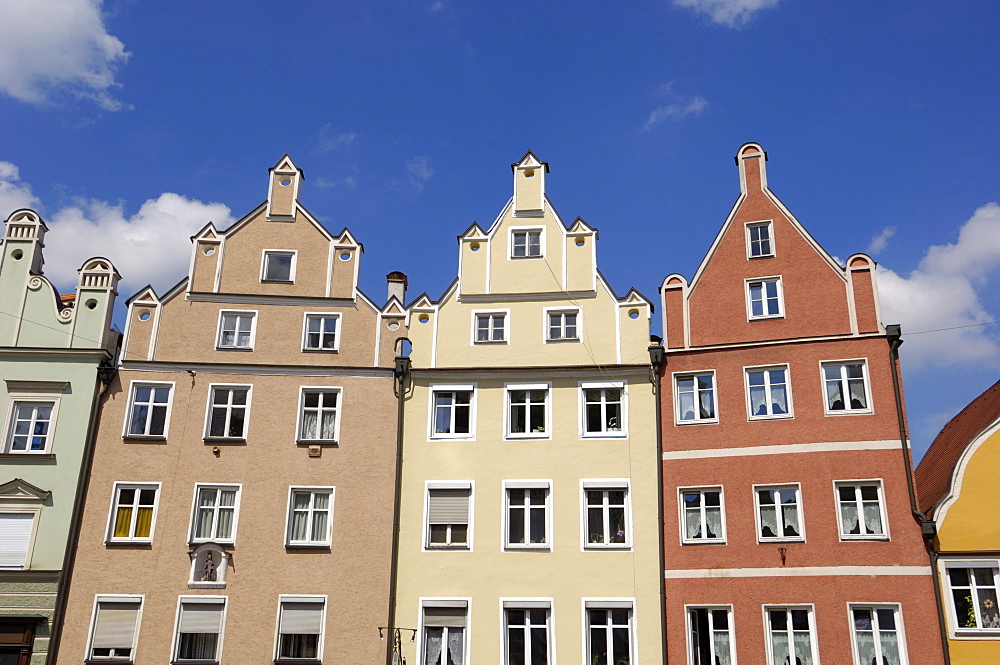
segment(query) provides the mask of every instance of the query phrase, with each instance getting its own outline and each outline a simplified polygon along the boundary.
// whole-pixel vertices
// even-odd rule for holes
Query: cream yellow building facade
[[[459,237],[459,276],[438,301],[422,295],[407,308],[412,367],[403,407],[400,518],[394,624],[415,630],[414,644],[403,641],[401,655],[417,665],[463,665],[476,663],[618,665],[662,663],[661,616],[662,569],[660,559],[655,403],[648,354],[651,303],[635,290],[618,297],[596,268],[597,231],[580,218],[566,226],[544,194],[549,167],[529,152],[512,167],[515,193],[488,230],[474,224]]]

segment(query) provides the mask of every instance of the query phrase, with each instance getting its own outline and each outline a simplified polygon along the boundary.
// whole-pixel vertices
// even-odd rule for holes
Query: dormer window
[[[263,254],[261,273],[261,281],[272,282],[294,282],[296,251],[265,250]]]
[[[746,226],[747,232],[747,240],[748,258],[755,258],[770,257],[774,256],[774,252],[772,236],[772,223],[770,221],[766,222],[749,224]]]
[[[511,258],[536,258],[542,256],[542,229],[522,229],[511,231]]]

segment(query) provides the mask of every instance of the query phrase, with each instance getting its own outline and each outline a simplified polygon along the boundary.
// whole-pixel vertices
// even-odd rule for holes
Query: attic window
[[[279,184],[283,187],[287,187],[291,184],[291,180],[290,176],[284,175],[286,176],[281,176],[279,180]]]
[[[529,178],[534,177],[535,173],[535,171],[533,168],[529,168],[524,170],[525,177]]]
[[[296,251],[285,251],[265,250],[263,254],[261,278],[261,281],[288,282],[294,282]]]

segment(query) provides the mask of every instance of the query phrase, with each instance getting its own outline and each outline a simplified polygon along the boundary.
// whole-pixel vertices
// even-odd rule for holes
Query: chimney
[[[408,280],[405,274],[399,271],[395,271],[388,274],[386,277],[388,285],[387,297],[390,301],[394,296],[400,302],[401,306],[405,306],[405,296],[408,284]]]

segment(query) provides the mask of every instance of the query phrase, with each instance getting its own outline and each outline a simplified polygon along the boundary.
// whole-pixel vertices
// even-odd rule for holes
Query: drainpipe
[[[60,575],[49,643],[48,658],[49,665],[56,664],[64,617],[81,528],[83,508],[89,485],[90,475],[95,447],[94,439],[102,401],[117,373],[113,366],[103,364],[97,368],[97,379],[101,387],[94,397],[85,443],[85,447],[80,469],[71,520],[70,535],[64,557],[64,561]]]
[[[906,426],[902,403],[900,380],[898,370],[898,349],[902,344],[901,327],[898,323],[885,326],[890,353],[890,364],[901,447],[903,453],[909,499],[912,516],[920,525],[925,547],[928,553],[934,579],[934,590],[937,609],[939,630],[945,665],[951,664],[948,643],[948,634],[944,616],[937,563],[938,557],[933,546],[933,539],[936,535],[936,523],[918,509],[914,486],[912,463],[907,438]]]
[[[389,606],[387,620],[388,635],[386,641],[386,665],[393,665],[392,661],[394,646],[397,642],[395,638],[395,610],[397,585],[400,519],[401,501],[403,450],[404,399],[406,392],[406,383],[409,376],[411,363],[408,357],[397,356],[395,360],[394,373],[394,392],[397,399],[397,424],[395,482],[393,516],[393,529],[391,557]]]
[[[658,505],[657,510],[658,524],[659,590],[660,602],[661,656],[663,665],[667,665],[667,627],[665,603],[666,599],[664,575],[665,571],[664,518],[664,502],[662,440],[661,368],[665,363],[665,354],[661,338],[654,336],[650,336],[651,344],[648,348],[651,366],[650,379],[654,389],[655,403],[656,433],[655,441],[656,451]]]

